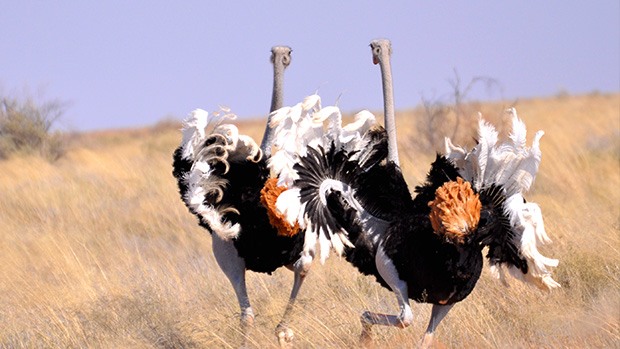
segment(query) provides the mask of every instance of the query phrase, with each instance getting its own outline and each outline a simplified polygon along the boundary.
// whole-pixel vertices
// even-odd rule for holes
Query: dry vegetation
[[[171,172],[171,155],[181,137],[175,127],[161,126],[149,129],[79,135],[68,153],[53,164],[32,154],[0,162],[0,348],[234,348],[240,343],[237,305],[232,289],[212,257],[209,234],[199,227],[179,199]],[[514,280],[507,289],[484,273],[472,295],[456,306],[437,331],[436,339],[447,347],[505,348],[620,347],[620,94],[596,95],[519,101],[516,106],[531,132],[544,128],[542,167],[529,198],[542,206],[548,232],[555,243],[542,248],[544,254],[561,260],[555,277],[564,287],[548,295]],[[302,289],[293,322],[297,348],[355,348],[360,330],[359,315],[366,309],[393,313],[398,310],[394,296],[367,277],[361,276],[344,261],[332,258],[323,266],[316,264]],[[249,273],[248,287],[257,317],[250,344],[258,348],[276,347],[273,331],[283,310],[292,282],[292,272],[280,269],[271,276]],[[421,109],[398,114],[401,156],[408,183],[419,184],[433,156],[414,122],[423,118]],[[396,348],[414,347],[425,329],[431,306],[414,304],[415,325],[405,330],[379,328],[375,335],[377,347]],[[497,115],[507,104],[495,103],[474,106],[500,124],[506,121]],[[256,137],[262,132],[263,122],[244,123],[240,128]]]

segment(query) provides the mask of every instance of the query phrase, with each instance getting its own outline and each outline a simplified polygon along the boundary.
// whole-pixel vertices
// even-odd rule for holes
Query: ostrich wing
[[[279,214],[285,216],[291,225],[297,224],[306,231],[305,235],[304,254],[314,255],[318,246],[322,262],[327,258],[331,249],[342,255],[346,246],[352,247],[348,234],[351,229],[333,210],[335,201],[347,205],[347,211],[355,212],[355,218],[381,226],[383,221],[375,217],[364,209],[356,189],[365,173],[378,165],[387,156],[387,136],[384,129],[376,124],[374,116],[366,111],[359,113],[353,123],[343,126],[341,122],[342,116],[340,110],[336,106],[321,107],[319,97],[313,94],[294,107],[280,109],[273,118],[276,122],[275,149],[269,164],[272,176],[278,177],[278,185],[287,188],[279,196],[275,206]],[[340,196],[339,200],[333,201],[335,193]],[[333,202],[330,209],[328,202]]]
[[[190,211],[199,218],[200,224],[223,239],[227,240],[237,237],[241,228],[234,220],[239,214],[238,208],[241,202],[258,198],[258,192],[262,187],[267,171],[260,148],[250,136],[240,135],[236,126],[225,121],[236,117],[223,108],[221,111],[210,115],[205,110],[195,110],[183,122],[183,138],[181,144],[174,153],[173,174],[176,177],[182,199]]]
[[[480,128],[478,145],[466,153],[462,148],[454,147],[450,141],[446,140],[447,158],[454,159],[461,175],[475,184],[475,188],[479,191],[482,203],[481,222],[477,232],[479,241],[489,247],[488,257],[492,265],[492,272],[504,281],[504,266],[515,277],[533,284],[543,289],[550,289],[560,286],[551,276],[551,268],[558,266],[558,260],[545,257],[538,250],[538,245],[551,241],[545,231],[540,208],[537,204],[525,201],[523,194],[529,190],[536,176],[542,155],[539,146],[540,139],[544,133],[540,131],[535,135],[532,147],[526,145],[526,125],[517,117],[516,110],[509,110],[512,117],[512,129],[508,140],[498,142],[498,134],[492,126],[481,119],[479,123]]]

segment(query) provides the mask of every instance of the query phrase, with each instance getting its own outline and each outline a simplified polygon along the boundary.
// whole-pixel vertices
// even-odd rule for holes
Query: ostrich
[[[405,328],[414,321],[409,299],[432,304],[432,315],[421,343],[424,348],[431,345],[435,329],[456,303],[465,299],[472,291],[480,276],[483,264],[482,248],[488,247],[487,257],[493,273],[505,283],[505,270],[517,278],[547,291],[560,286],[551,276],[551,270],[559,262],[539,254],[537,245],[549,242],[539,205],[525,200],[523,195],[533,183],[541,158],[539,143],[543,131],[536,133],[531,148],[526,145],[526,126],[511,109],[512,131],[508,139],[500,141],[494,127],[480,118],[478,144],[470,151],[456,146],[447,138],[445,155],[439,154],[432,164],[425,183],[415,188],[416,197],[412,197],[393,152],[395,145],[391,95],[391,82],[388,75],[390,47],[388,41],[372,41],[373,62],[381,64],[386,108],[386,127],[391,128],[390,132],[375,124],[373,115],[364,114],[364,125],[352,133],[350,125],[341,127],[338,107],[320,108],[320,97],[310,96],[289,112],[288,121],[276,128],[276,150],[270,166],[286,189],[279,194],[276,209],[287,221],[290,226],[297,225],[306,229],[306,240],[317,231],[320,242],[331,239],[331,246],[364,274],[374,276],[381,285],[395,293],[400,311],[398,315],[388,315],[365,311],[361,317],[363,342],[370,341],[373,324]],[[306,123],[328,122],[326,127],[306,127]],[[301,137],[291,141],[290,130],[296,130]],[[304,251],[311,250],[312,242],[304,241]]]
[[[246,270],[270,274],[283,265],[294,271],[294,283],[286,309],[276,331],[280,344],[284,345],[292,341],[293,333],[287,325],[296,298],[311,263],[311,258],[299,258],[304,234],[283,234],[270,223],[271,218],[261,201],[266,200],[261,194],[269,176],[266,164],[273,144],[273,129],[272,124],[273,112],[282,106],[284,69],[290,64],[292,50],[286,46],[274,46],[270,52],[274,75],[271,111],[260,147],[248,136],[240,134],[236,126],[225,122],[233,117],[227,109],[211,115],[202,110],[196,110],[184,121],[181,145],[174,152],[173,174],[177,181],[182,200],[191,212],[198,217],[199,225],[211,232],[213,251],[216,261],[232,285],[240,307],[241,328],[244,335],[244,345],[254,318],[254,313],[247,294],[245,274]]]

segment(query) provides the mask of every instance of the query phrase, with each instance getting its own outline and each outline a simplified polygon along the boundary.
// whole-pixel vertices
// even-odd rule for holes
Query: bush
[[[417,126],[420,134],[424,136],[423,146],[425,150],[432,151],[443,151],[444,147],[444,138],[448,137],[456,144],[471,146],[472,139],[472,135],[475,135],[477,128],[478,112],[481,112],[479,103],[473,103],[468,101],[471,90],[479,84],[483,84],[488,92],[496,88],[501,91],[501,86],[496,80],[488,77],[475,77],[464,87],[458,74],[455,69],[455,79],[449,81],[451,88],[451,92],[446,96],[435,99],[422,98],[423,110],[423,116],[420,120]]]
[[[38,104],[31,98],[20,100],[16,98],[0,97],[0,159],[6,159],[13,155],[20,154],[38,154],[52,161],[59,159],[66,153],[66,142],[61,132],[52,130],[52,128],[62,115],[64,108],[60,102],[55,101]]]

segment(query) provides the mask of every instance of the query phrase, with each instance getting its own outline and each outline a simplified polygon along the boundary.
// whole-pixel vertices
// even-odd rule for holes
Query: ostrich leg
[[[232,285],[234,290],[240,307],[241,313],[240,317],[241,323],[241,330],[244,337],[242,347],[246,347],[249,333],[254,321],[254,314],[250,304],[249,298],[247,293],[245,275],[245,263],[243,259],[239,257],[236,249],[232,241],[227,241],[223,240],[216,234],[212,234],[212,247],[215,258],[218,264]]]
[[[426,331],[420,345],[420,348],[425,349],[430,347],[432,343],[435,330],[439,324],[444,318],[453,306],[455,304],[445,305],[434,304],[432,310],[431,317]]]
[[[381,276],[388,284],[392,290],[396,295],[400,310],[399,316],[393,315],[381,314],[365,311],[361,318],[362,328],[361,341],[363,345],[368,345],[372,340],[371,336],[372,332],[372,326],[376,325],[393,326],[403,328],[408,327],[413,321],[413,314],[409,303],[408,294],[408,288],[406,283],[399,278],[396,268],[393,262],[385,253],[382,247],[378,246],[375,262],[378,271]]]
[[[294,281],[289,300],[282,318],[275,331],[279,343],[282,348],[290,347],[294,337],[293,331],[287,326],[294,306],[295,300],[309,270],[313,259],[312,256],[304,255],[292,265],[286,267],[294,271]]]

